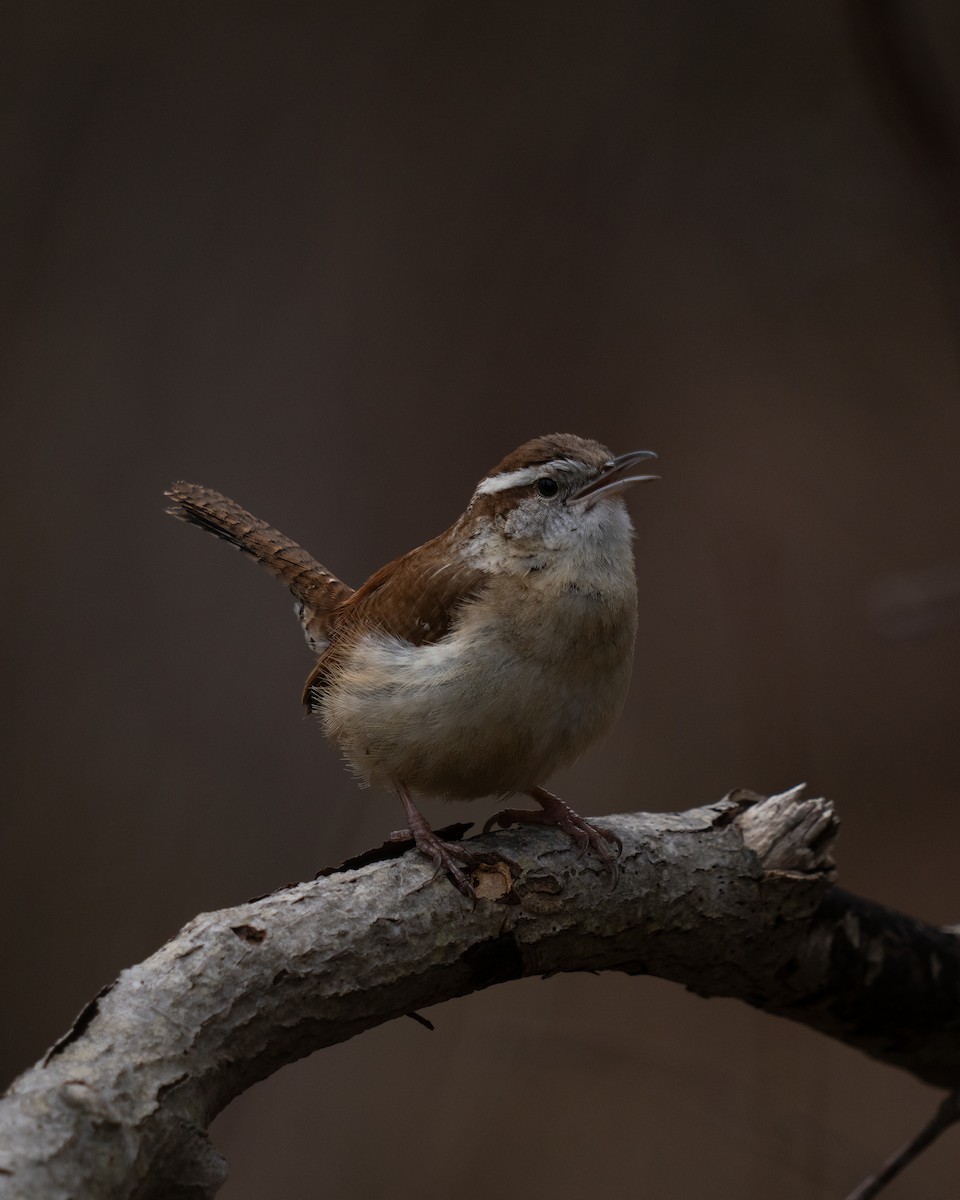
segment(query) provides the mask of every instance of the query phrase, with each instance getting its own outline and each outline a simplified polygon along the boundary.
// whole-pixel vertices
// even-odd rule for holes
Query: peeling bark
[[[672,979],[705,996],[732,996],[811,1026],[941,1087],[960,1084],[960,937],[832,888],[830,849],[838,824],[826,800],[801,799],[798,789],[767,800],[740,792],[714,805],[679,814],[633,814],[603,819],[624,842],[619,886],[589,854],[580,861],[563,835],[533,826],[489,835],[470,844],[491,854],[478,879],[475,909],[415,853],[328,875],[229,910],[200,915],[151,958],[125,971],[84,1010],[70,1031],[0,1099],[0,1196],[28,1200],[211,1197],[222,1183],[226,1165],[205,1137],[209,1122],[235,1095],[288,1062],[416,1009],[513,978],[578,970],[617,970]]]

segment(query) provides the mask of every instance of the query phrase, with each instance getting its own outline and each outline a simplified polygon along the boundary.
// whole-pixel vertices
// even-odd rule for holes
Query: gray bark
[[[793,791],[767,800],[742,793],[685,814],[625,814],[604,820],[624,841],[618,887],[590,854],[581,859],[558,831],[536,827],[493,834],[470,843],[490,857],[479,869],[475,908],[414,852],[291,887],[232,909],[200,915],[146,962],[126,970],[83,1011],[71,1031],[0,1098],[0,1197],[42,1198],[211,1197],[225,1178],[225,1164],[205,1137],[210,1120],[237,1094],[286,1063],[395,1017],[509,979],[564,971],[615,970],[674,979],[704,996],[730,995],[813,1026],[936,1085],[958,1086],[960,1073],[960,938],[833,889],[830,850],[837,826],[831,806]]]

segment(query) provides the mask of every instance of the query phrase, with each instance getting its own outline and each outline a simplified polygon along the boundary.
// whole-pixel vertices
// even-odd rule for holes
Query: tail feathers
[[[218,492],[200,485],[176,481],[165,494],[173,501],[167,513],[210,532],[260,562],[289,588],[297,603],[296,610],[308,643],[316,653],[321,653],[328,643],[329,615],[336,606],[352,594],[353,590],[327,570],[299,545]]]

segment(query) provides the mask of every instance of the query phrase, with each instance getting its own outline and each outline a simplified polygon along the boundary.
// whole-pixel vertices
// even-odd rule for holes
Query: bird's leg
[[[459,891],[475,902],[476,894],[473,885],[457,862],[470,866],[475,862],[474,856],[468,851],[455,843],[445,842],[436,835],[423,815],[415,805],[409,792],[404,786],[397,784],[396,789],[405,809],[409,832],[419,851],[431,859],[437,868],[437,874],[445,871]]]
[[[619,869],[611,845],[616,847],[617,854],[622,853],[622,840],[608,828],[595,825],[580,816],[558,797],[540,787],[534,787],[525,792],[541,806],[541,811],[532,810],[506,809],[494,815],[485,823],[483,833],[489,832],[495,824],[505,828],[515,824],[537,824],[557,826],[570,836],[579,847],[578,858],[590,847],[596,852],[612,875],[613,887],[619,878]]]

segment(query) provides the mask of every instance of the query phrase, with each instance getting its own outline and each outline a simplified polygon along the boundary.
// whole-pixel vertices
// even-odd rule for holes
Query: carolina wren
[[[460,799],[525,793],[539,804],[539,811],[507,809],[485,825],[531,822],[559,825],[585,849],[593,848],[616,879],[615,835],[583,819],[541,786],[555,770],[572,762],[613,723],[624,701],[630,677],[638,611],[630,523],[621,495],[628,486],[657,477],[627,473],[655,453],[641,450],[614,458],[600,443],[557,433],[531,440],[509,455],[479,483],[464,514],[446,532],[380,568],[355,592],[299,546],[215,491],[180,481],[171,487],[168,513],[206,529],[253,556],[290,587],[307,641],[319,658],[304,687],[303,701],[364,783],[392,789],[401,797],[414,843],[470,897],[474,891],[466,872],[474,859],[462,844],[442,842],[415,805],[411,793]]]

